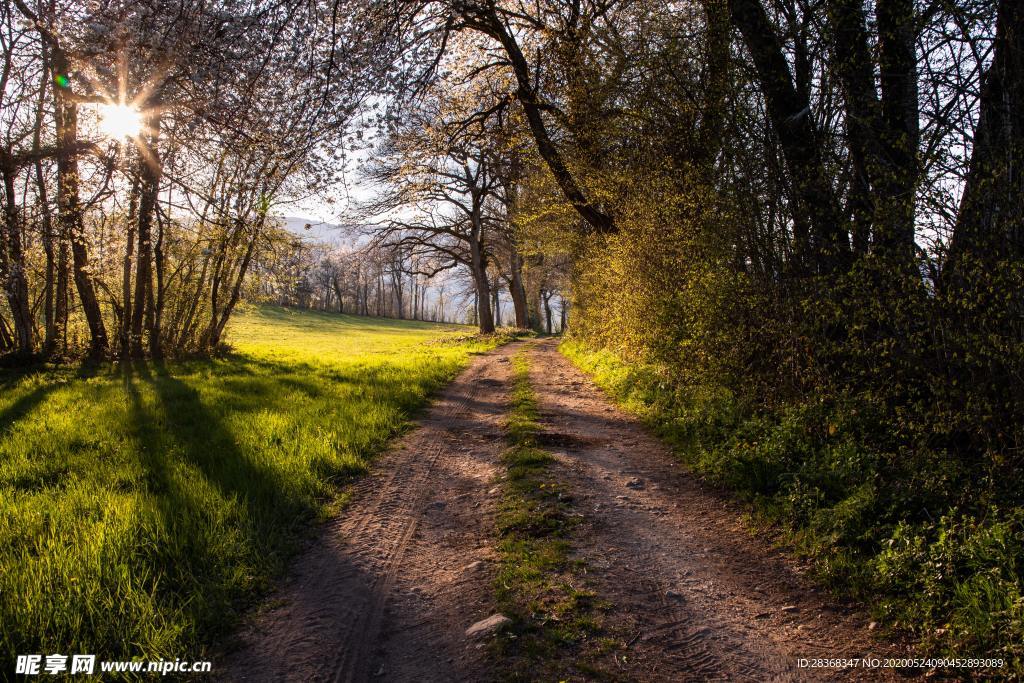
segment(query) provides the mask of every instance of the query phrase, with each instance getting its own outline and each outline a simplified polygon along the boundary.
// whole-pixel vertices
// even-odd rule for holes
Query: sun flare
[[[142,113],[132,106],[127,104],[103,104],[98,107],[99,119],[99,129],[104,135],[113,138],[136,137],[143,129]]]

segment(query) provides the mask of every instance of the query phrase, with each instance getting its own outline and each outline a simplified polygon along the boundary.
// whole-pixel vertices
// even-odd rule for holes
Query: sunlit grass
[[[196,657],[234,623],[239,612],[283,569],[287,558],[339,501],[340,484],[365,470],[368,462],[438,387],[453,377],[470,353],[488,348],[494,341],[429,342],[449,335],[452,327],[298,312],[265,306],[244,311],[230,326],[229,341],[237,351],[222,359],[92,370],[47,370],[0,378],[0,660],[22,653],[96,653],[100,659]]]

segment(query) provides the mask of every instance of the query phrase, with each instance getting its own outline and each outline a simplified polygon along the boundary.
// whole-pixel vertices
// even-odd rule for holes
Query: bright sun
[[[135,137],[141,132],[143,127],[142,114],[132,106],[124,104],[103,104],[98,107],[100,131],[105,135],[112,138]]]

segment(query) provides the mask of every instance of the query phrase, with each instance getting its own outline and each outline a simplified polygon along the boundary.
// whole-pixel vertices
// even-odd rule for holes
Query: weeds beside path
[[[862,611],[827,600],[803,575],[801,567],[762,540],[750,536],[741,508],[677,468],[671,452],[636,421],[614,407],[579,370],[558,352],[555,339],[537,342],[530,356],[532,382],[540,419],[539,444],[554,457],[547,469],[582,517],[573,533],[574,557],[585,562],[590,589],[611,606],[602,623],[605,637],[612,639],[603,661],[605,670],[623,678],[648,681],[713,680],[775,680],[799,678],[888,679],[897,675],[891,670],[872,669],[800,671],[800,659],[897,655],[903,650],[874,636]]]

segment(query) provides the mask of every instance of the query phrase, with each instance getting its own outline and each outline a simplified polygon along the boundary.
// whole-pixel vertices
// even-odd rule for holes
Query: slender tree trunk
[[[69,241],[67,233],[60,220],[58,220],[56,234],[57,245],[56,272],[56,286],[54,308],[54,336],[60,348],[66,351],[67,347],[67,327],[69,303]]]
[[[252,260],[262,227],[263,217],[259,223],[253,227],[253,233],[248,242],[227,302],[221,314],[214,333],[211,338],[211,347],[216,347],[220,342],[227,324],[240,297],[242,286]]]
[[[158,233],[154,248],[155,282],[155,292],[151,293],[150,307],[151,315],[149,322],[150,353],[152,357],[159,358],[163,357],[162,339],[161,341],[163,311],[165,304],[165,285],[164,281],[165,259],[163,250],[164,232],[164,221],[158,215],[156,223]]]
[[[548,291],[544,291],[542,294],[542,299],[545,312],[546,329],[546,333],[550,335],[553,331],[553,320],[552,309],[550,303],[552,293]]]
[[[134,303],[132,311],[130,337],[130,353],[137,357],[143,356],[143,331],[147,316],[151,314],[153,263],[153,241],[152,230],[158,196],[161,171],[158,145],[160,121],[159,116],[152,116],[148,122],[150,133],[148,141],[144,136],[140,136],[140,158],[139,165],[140,189],[138,231],[139,249],[136,264]]]
[[[496,276],[491,291],[494,324],[496,328],[500,328],[502,324],[501,320],[500,301],[499,281]]]
[[[57,352],[58,331],[55,315],[56,287],[56,275],[57,269],[55,245],[55,238],[52,215],[49,204],[49,199],[41,160],[37,159],[35,164],[36,168],[36,181],[42,217],[43,245],[45,261],[44,338],[43,348],[45,356],[52,356]]]
[[[766,101],[772,128],[779,142],[788,168],[795,201],[793,216],[797,241],[797,257],[804,271],[826,273],[845,267],[849,256],[849,236],[824,164],[821,136],[814,122],[808,95],[797,90],[782,44],[763,7],[760,0],[728,0],[733,24],[738,28],[753,59],[761,89]]]
[[[139,196],[139,176],[137,173],[132,182],[129,199],[128,223],[125,250],[122,265],[122,288],[123,312],[120,327],[120,344],[122,357],[129,357],[131,348],[132,290],[132,268],[136,236],[136,226]]]
[[[7,252],[5,260],[6,278],[5,287],[8,304],[11,310],[16,344],[16,352],[23,355],[30,355],[33,350],[33,323],[28,294],[27,270],[24,254],[24,243],[23,232],[15,197],[15,169],[5,167],[2,171],[5,199],[4,208],[5,238]]]
[[[16,346],[9,325],[4,317],[0,314],[0,351],[7,351],[12,349]]]
[[[55,306],[56,292],[55,279],[57,266],[56,259],[53,221],[45,175],[40,153],[44,126],[46,94],[50,73],[47,64],[47,49],[45,41],[42,45],[42,65],[35,126],[33,134],[33,148],[36,153],[36,158],[34,164],[35,170],[36,190],[41,213],[43,246],[45,257],[44,332],[43,352],[46,357],[54,356],[57,350],[58,331],[55,318]]]

